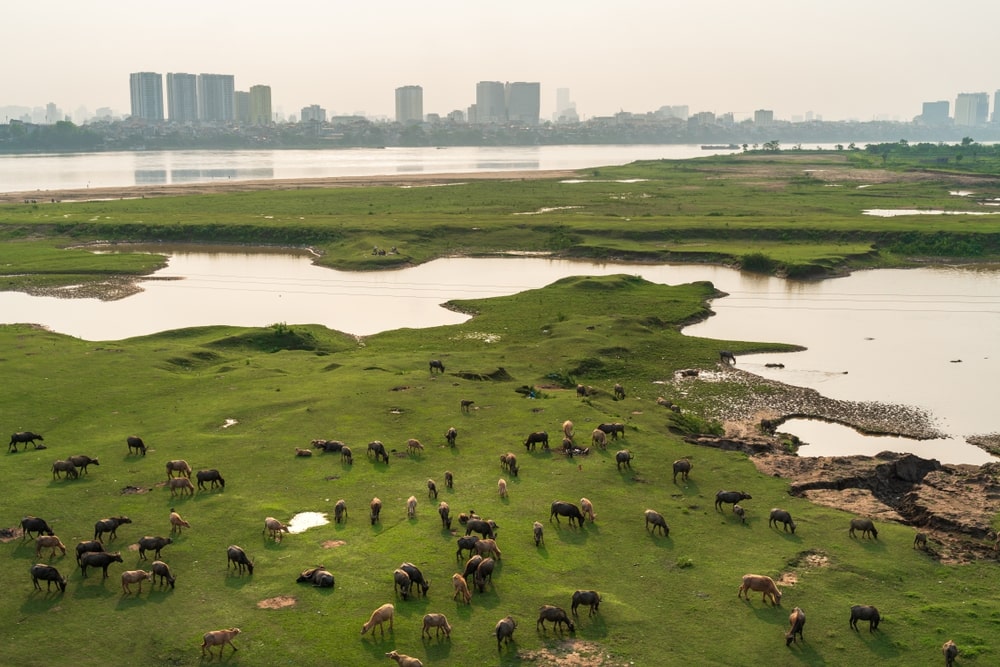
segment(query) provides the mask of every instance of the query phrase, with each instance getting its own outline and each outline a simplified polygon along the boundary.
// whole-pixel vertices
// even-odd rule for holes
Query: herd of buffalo
[[[453,599],[470,605],[473,589],[484,593],[502,556],[496,539],[499,525],[470,511],[457,516],[466,533],[458,537],[456,558],[460,563],[466,550],[469,555],[460,571],[452,575]],[[170,537],[146,536],[138,540],[139,560],[147,560],[147,551],[154,557],[149,570],[126,570],[120,575],[123,595],[130,594],[134,584],[141,594],[143,581],[174,589],[176,578],[160,552],[174,541]],[[88,569],[100,568],[105,579],[110,565],[123,562],[120,552],[106,551],[104,537],[115,540],[118,528],[132,522],[126,515],[97,520],[93,539],[76,544],[76,562],[84,578]],[[556,632],[575,632],[579,606],[587,607],[589,617],[599,613],[601,595],[595,590],[578,590],[572,595],[570,613],[555,604],[540,607],[535,629],[544,633],[548,622]],[[225,481],[217,469],[194,471],[184,460],[166,462],[167,485],[171,492],[196,493],[190,479],[195,474],[199,491],[225,490]],[[431,583],[415,564],[404,562],[392,573],[393,593],[404,601],[413,596],[426,596]],[[45,519],[28,515],[21,520],[22,542],[34,535],[37,557],[50,548],[50,561],[58,549],[65,555],[66,549]],[[561,517],[567,519],[570,527],[584,528],[586,520],[595,521],[594,504],[582,497],[580,505],[559,499],[551,503],[549,522],[559,526]],[[771,577],[748,573],[742,577],[738,598],[758,592],[775,607],[781,603],[782,592]],[[48,592],[54,583],[59,593],[66,592],[67,578],[55,566],[39,561],[29,569],[34,589],[40,591],[44,581]],[[53,478],[75,479],[100,462],[95,458],[75,456],[53,463]],[[722,513],[726,504],[741,521],[746,521],[742,502],[753,497],[744,491],[720,490],[715,496],[715,509]],[[385,622],[392,632],[396,605],[387,603],[375,609],[361,628],[362,636],[376,629],[383,635]],[[623,424],[601,423],[591,432],[589,446],[605,449],[609,441],[627,437]],[[236,575],[254,575],[254,562],[238,544],[227,547],[227,571],[232,566]],[[302,570],[295,581],[321,588],[333,588],[335,576],[321,565]],[[849,628],[856,630],[858,621],[869,621],[869,632],[877,632],[881,617],[879,610],[871,605],[851,606]],[[427,613],[423,619],[422,637],[434,629],[436,638],[450,638],[452,626],[443,613]],[[645,527],[653,539],[670,537],[670,527],[662,514],[653,509],[644,510]],[[237,648],[231,640],[241,632],[237,627],[205,633],[201,653],[215,646]],[[805,611],[795,606],[789,617],[789,628],[784,637],[787,646],[804,640]],[[576,444],[572,421],[563,422],[561,452],[570,457],[588,454],[589,448]],[[517,623],[510,614],[497,622],[494,631],[498,652],[511,643]],[[878,540],[878,531],[870,519],[857,518],[850,521],[849,536]],[[27,431],[12,434],[8,452],[17,452],[20,445],[44,448],[42,435]],[[797,527],[789,512],[776,507],[770,511],[769,525],[793,533]],[[543,430],[529,433],[523,443],[527,452],[549,448],[549,434]],[[347,464],[353,462],[349,448],[337,441],[313,440],[312,445],[326,452],[339,452]],[[278,542],[289,528],[273,517],[266,518],[264,533]],[[673,462],[673,480],[687,481],[692,471],[691,460],[684,458]],[[515,478],[520,470],[515,453],[509,452],[500,457],[502,471]],[[635,456],[627,448],[614,453],[617,470],[630,470]],[[388,466],[389,456],[381,442],[373,441],[368,448],[369,457]],[[421,660],[393,651],[384,655],[407,667],[422,667]],[[139,436],[127,437],[128,453],[145,456],[148,448]],[[440,502],[437,508],[444,529],[451,530],[452,518],[447,502]],[[544,524],[534,520],[531,537],[538,548],[544,544]],[[373,525],[379,521],[383,502],[373,497],[368,517]],[[951,640],[941,648],[948,666],[952,664],[959,650]],[[173,533],[191,526],[172,509],[170,519]],[[347,506],[343,499],[336,503],[335,514],[337,524],[347,519]],[[457,430],[450,427],[445,434],[446,444],[456,446]],[[430,373],[444,373],[444,365],[436,359],[429,363]],[[407,442],[407,453],[424,450],[418,440]],[[408,517],[415,517],[416,498],[411,496],[407,504]],[[502,477],[498,483],[498,494],[506,498],[508,484]],[[436,483],[428,479],[428,496],[437,499]],[[731,353],[722,353],[723,363],[734,363]],[[614,397],[624,399],[624,391],[616,384]],[[453,486],[453,474],[446,472],[446,487]],[[312,451],[296,448],[297,455],[305,455]],[[463,400],[463,412],[474,402]]]

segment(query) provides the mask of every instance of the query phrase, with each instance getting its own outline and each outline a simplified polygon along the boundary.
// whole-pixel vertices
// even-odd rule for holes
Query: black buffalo
[[[314,587],[327,588],[333,588],[335,583],[335,579],[333,575],[322,566],[317,566],[303,571],[299,576],[296,581],[300,583],[307,582],[312,583]]]
[[[375,460],[376,462],[381,459],[387,464],[389,463],[389,456],[382,441],[375,440],[368,444],[367,453],[369,457],[374,453]]]
[[[17,432],[12,434],[9,445],[9,451],[13,451],[16,452],[19,444],[23,443],[26,449],[28,443],[32,444],[37,450],[39,447],[34,440],[44,440],[43,436],[29,431],[24,432]]]
[[[210,488],[215,488],[217,485],[224,489],[225,487],[225,481],[217,469],[209,469],[207,470],[201,470],[196,473],[197,485],[199,489],[205,489],[205,483],[210,481]]]
[[[584,524],[584,517],[579,507],[572,503],[563,501],[555,501],[551,504],[550,519],[550,523],[554,516],[558,525],[560,523],[559,516],[564,516],[568,517],[570,526],[572,526],[575,519],[581,529]]]
[[[42,590],[38,581],[43,580],[47,582],[46,591],[51,591],[51,583],[55,582],[61,591],[65,592],[67,579],[61,575],[55,567],[45,564],[36,564],[31,567],[30,571],[35,589]]]
[[[718,511],[722,511],[722,503],[734,504],[746,499],[752,499],[752,496],[742,491],[725,491],[721,490],[717,492],[715,502],[715,507]]]
[[[524,443],[526,450],[534,450],[537,444],[541,444],[544,449],[549,449],[548,435],[547,432],[541,431],[537,432],[533,432],[528,435]]]
[[[869,632],[877,631],[880,620],[880,616],[879,612],[874,606],[864,605],[856,605],[851,607],[850,627],[858,632],[857,623],[860,620],[869,620]]]
[[[86,553],[100,552],[104,552],[104,546],[99,540],[92,540],[90,541],[81,541],[76,546],[76,557],[78,564],[81,564],[81,556]]]
[[[102,568],[104,580],[108,577],[108,566],[113,562],[123,563],[123,559],[118,551],[113,553],[100,551],[101,552],[91,552],[83,553],[80,559],[80,565],[83,577],[87,577],[87,567]]]
[[[103,542],[103,533],[109,533],[109,539],[117,538],[116,531],[117,527],[123,524],[127,524],[132,523],[132,520],[125,516],[118,517],[114,517],[102,519],[95,523],[95,530],[94,539]]]
[[[33,532],[39,535],[44,534],[50,536],[54,535],[53,531],[44,519],[28,515],[21,520],[22,534],[22,541]]]
[[[147,447],[139,436],[128,436],[126,440],[128,446],[129,454],[131,454],[133,449],[138,453],[140,453],[144,456],[146,455]]]
[[[242,574],[245,567],[249,574],[253,574],[254,563],[250,560],[244,550],[240,547],[236,545],[230,545],[227,549],[227,572],[231,563]]]
[[[413,586],[419,586],[422,595],[426,597],[427,591],[429,587],[429,580],[425,579],[421,571],[413,563],[405,562],[398,567],[408,575]]]

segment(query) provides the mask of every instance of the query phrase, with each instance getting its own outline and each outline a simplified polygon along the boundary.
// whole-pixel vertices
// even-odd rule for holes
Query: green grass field
[[[48,560],[70,579],[65,594],[33,591],[28,571],[36,559],[32,542],[18,539],[0,545],[5,664],[50,664],[53,639],[81,665],[198,665],[201,634],[214,628],[241,627],[231,664],[383,664],[393,648],[432,664],[719,664],[910,664],[937,661],[940,644],[952,637],[962,650],[961,664],[988,664],[997,647],[991,631],[999,619],[995,563],[945,568],[911,547],[913,530],[881,524],[878,542],[847,537],[848,514],[788,496],[786,482],[758,474],[746,456],[691,446],[669,431],[671,412],[655,403],[675,368],[713,365],[722,344],[740,352],[781,346],[686,338],[675,325],[703,312],[709,285],[661,287],[625,275],[602,278],[572,278],[516,296],[455,304],[479,316],[458,326],[389,332],[359,341],[318,327],[204,328],[111,343],[86,342],[19,325],[0,327],[3,372],[9,387],[2,418],[8,429],[40,431],[48,448],[5,454],[0,465],[6,483],[3,525],[14,526],[27,513],[46,518],[71,552]],[[467,606],[452,600],[456,535],[444,530],[425,486],[432,477],[455,514],[472,509],[498,523],[502,558],[490,586]],[[177,575],[176,589],[122,595],[120,571],[148,567],[131,546],[143,535],[168,535],[171,507],[193,525],[161,553]],[[583,445],[596,424],[611,420],[627,424],[624,440],[572,460],[554,451],[526,452],[521,442],[530,430],[557,431],[570,418]],[[111,546],[124,554],[107,579],[82,577],[72,558],[75,543],[92,538],[94,521],[120,513],[131,517]],[[568,606],[576,589],[595,589],[603,595],[599,616],[580,615],[575,635],[535,630],[539,605]],[[174,498],[163,486],[166,460],[185,458],[195,469],[218,468],[228,480],[225,489]],[[271,541],[261,534],[266,515],[286,521],[300,511],[329,512],[340,497],[347,501],[349,519]],[[749,571],[790,580],[779,608],[735,597],[741,576]],[[403,560],[417,564],[432,583],[426,599],[397,600],[391,573]],[[579,529],[548,521],[551,501],[592,499],[598,520]],[[79,452],[100,458],[80,480],[51,479],[51,462]],[[396,603],[395,629],[383,638],[359,635],[368,614],[386,601]],[[751,492],[747,525],[713,507],[719,488]],[[885,616],[878,635],[848,629],[849,606],[874,603]],[[354,449],[353,466],[330,454],[294,457],[315,438],[341,439]],[[421,640],[422,615],[445,612],[454,627],[451,640]],[[337,577],[333,591],[294,583],[299,571],[320,563]],[[227,573],[225,549],[239,543],[256,562],[253,576]],[[784,646],[788,614],[795,605],[806,610],[805,644]],[[507,613],[517,619],[516,646],[497,652],[492,628]],[[768,528],[767,513],[776,505],[790,510],[799,525],[795,535]],[[643,510],[661,511],[671,527],[667,538],[644,531]],[[377,438],[393,450],[389,466],[366,458],[365,445]],[[672,482],[671,462],[686,455],[694,462],[689,482]],[[124,438],[134,432],[151,447],[146,457],[129,455]],[[520,475],[502,474],[498,457],[510,450],[519,456]],[[376,495],[385,503],[380,524],[369,524],[366,505]],[[635,453],[632,470],[615,468],[614,451],[622,447]],[[290,607],[263,610],[258,603],[285,595],[296,599]],[[535,519],[545,524],[544,546],[536,549],[531,536]],[[581,399],[568,381],[594,385],[598,393]],[[443,433],[451,425],[459,431],[457,448],[447,448]],[[406,518],[405,501],[412,494],[419,500],[416,519]],[[404,454],[410,436],[425,443],[423,454]],[[430,374],[427,360],[442,359],[446,373]],[[614,401],[610,386],[622,382],[628,397]],[[496,494],[500,476],[510,484],[507,500]],[[524,384],[537,387],[537,399],[517,392]],[[444,471],[454,472],[454,489],[444,489]],[[467,414],[458,407],[462,398],[476,401]],[[123,496],[127,485],[151,490]],[[666,396],[692,410],[682,395]],[[556,662],[571,653],[578,663]]]
[[[850,514],[790,497],[786,480],[760,475],[745,455],[688,445],[671,427],[673,413],[655,402],[662,395],[684,408],[684,426],[713,428],[698,415],[712,395],[754,390],[722,384],[685,395],[669,383],[677,368],[714,368],[720,348],[742,353],[791,349],[771,341],[705,341],[680,335],[681,325],[706,316],[712,285],[661,286],[626,276],[571,278],[511,297],[451,304],[476,317],[458,326],[394,331],[359,339],[315,326],[191,329],[117,342],[88,342],[22,325],[0,326],[0,370],[7,385],[0,420],[7,430],[43,433],[45,446],[0,456],[5,489],[0,527],[16,527],[26,514],[46,518],[70,551],[49,559],[19,537],[0,543],[0,610],[3,665],[198,665],[204,632],[234,626],[243,629],[224,662],[245,665],[391,664],[384,654],[394,648],[432,665],[768,665],[936,664],[946,638],[959,644],[958,664],[994,664],[1000,583],[995,561],[947,567],[912,547],[913,528],[881,523],[878,541],[848,538]],[[4,289],[35,290],[149,273],[164,261],[158,255],[92,253],[66,247],[96,240],[157,240],[314,246],[326,266],[376,270],[448,255],[531,249],[578,257],[720,262],[785,275],[827,275],[859,266],[893,266],[942,257],[990,260],[1000,255],[1000,220],[993,216],[917,216],[883,219],[860,215],[863,208],[976,208],[973,200],[951,196],[954,174],[909,179],[879,156],[801,153],[638,164],[582,171],[587,183],[501,181],[426,188],[376,187],[0,207],[0,274]],[[498,544],[504,554],[490,586],[467,606],[452,600],[456,535],[443,530],[425,482],[432,477],[455,515],[472,510],[499,523]],[[168,535],[171,507],[193,525],[161,553],[177,575],[177,588],[122,595],[120,572],[149,566],[132,547],[142,535]],[[523,449],[526,433],[546,429],[554,437],[568,418],[583,443],[599,422],[625,423],[625,438],[583,458]],[[72,556],[77,541],[92,539],[95,521],[121,513],[131,518],[108,547],[123,552],[109,579],[81,576]],[[595,589],[604,597],[597,617],[581,614],[574,635],[536,631],[537,609],[544,603],[567,608],[576,589]],[[163,486],[166,460],[221,470],[227,487],[174,499]],[[264,518],[331,511],[340,497],[348,504],[348,519],[271,542],[262,533]],[[785,596],[779,608],[735,596],[743,573],[780,577]],[[417,564],[432,582],[427,599],[397,600],[391,572],[405,560]],[[551,501],[592,499],[598,519],[581,529],[548,521]],[[38,560],[51,562],[70,580],[65,593],[33,591],[28,569]],[[395,629],[384,638],[359,635],[371,611],[387,601],[396,603]],[[51,463],[78,453],[102,461],[79,480],[52,479]],[[873,603],[884,615],[879,633],[848,629],[849,607]],[[293,455],[315,438],[341,439],[354,450],[353,466],[333,454]],[[747,525],[713,507],[719,489],[746,490]],[[421,640],[421,618],[427,612],[445,612],[454,627],[451,640]],[[299,571],[321,563],[335,574],[333,591],[294,583]],[[225,550],[241,544],[256,563],[252,577],[227,572]],[[805,642],[786,649],[787,616],[796,605],[806,611]],[[507,613],[516,619],[515,645],[498,652],[492,628]],[[799,525],[794,535],[767,527],[771,507],[788,508]],[[667,538],[644,531],[643,510],[661,511],[671,527]],[[378,438],[393,451],[388,466],[365,457],[366,444]],[[670,462],[685,455],[694,463],[690,481],[673,483]],[[976,197],[1000,198],[996,177],[981,177]],[[145,457],[130,455],[124,439],[139,434],[151,448]],[[520,475],[509,478],[498,462],[507,451],[518,454]],[[385,503],[380,524],[370,525],[366,507],[375,495]],[[619,447],[635,453],[632,469],[617,470],[613,456]],[[405,455],[405,442],[414,436],[425,444],[423,454]],[[545,546],[533,544],[532,522],[545,524]],[[292,596],[292,606],[267,610],[260,602]],[[443,433],[452,425],[459,431],[457,448],[447,448]],[[400,248],[399,255],[371,256],[372,245]],[[416,519],[405,516],[408,496],[419,498]],[[430,374],[429,359],[442,359],[446,373]],[[592,396],[578,397],[576,382],[597,388]],[[627,398],[614,401],[610,388],[622,382]],[[501,476],[509,481],[509,498],[496,494]],[[444,490],[445,470],[454,473],[455,488]],[[130,485],[149,492],[123,494]]]

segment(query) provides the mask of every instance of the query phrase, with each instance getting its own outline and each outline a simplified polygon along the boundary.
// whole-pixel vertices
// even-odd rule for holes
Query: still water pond
[[[1000,272],[984,268],[938,268],[860,272],[844,278],[805,283],[745,274],[718,266],[599,264],[534,257],[476,259],[449,258],[402,270],[373,273],[350,273],[315,267],[307,254],[171,250],[169,265],[155,277],[177,279],[144,281],[144,292],[119,301],[67,300],[0,291],[0,320],[6,323],[29,322],[87,340],[117,340],[173,329],[219,324],[242,326],[315,323],[361,336],[404,327],[417,328],[460,323],[468,317],[439,307],[445,300],[506,295],[543,286],[568,275],[631,274],[659,283],[676,284],[706,280],[730,295],[712,303],[717,315],[684,331],[690,335],[727,340],[779,341],[806,346],[806,352],[739,357],[740,368],[793,385],[813,388],[831,398],[908,404],[929,410],[948,439],[891,445],[881,439],[857,436],[851,430],[808,422],[782,428],[809,442],[802,455],[835,455],[903,449],[951,463],[982,463],[992,458],[963,440],[967,436],[1000,431],[991,387],[1000,370],[993,348],[1000,337]],[[858,437],[875,451],[859,450]],[[784,363],[781,369],[766,368],[765,363]]]

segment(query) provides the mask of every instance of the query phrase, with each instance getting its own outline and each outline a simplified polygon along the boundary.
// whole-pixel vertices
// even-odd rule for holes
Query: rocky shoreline
[[[890,404],[842,401],[827,398],[814,391],[769,380],[729,367],[721,371],[674,377],[675,388],[683,394],[685,383],[709,381],[768,386],[768,393],[748,392],[741,398],[707,406],[708,416],[724,423],[725,436],[693,436],[685,439],[692,444],[746,452],[760,472],[789,480],[789,493],[829,507],[843,509],[880,521],[895,521],[912,526],[928,537],[928,552],[944,563],[963,563],[981,559],[997,560],[997,534],[991,523],[1000,510],[1000,462],[981,465],[951,465],[905,453],[883,452],[874,456],[800,457],[790,451],[778,430],[782,422],[793,417],[816,418],[847,425],[867,433],[890,434],[922,439],[941,437],[925,412],[911,407]],[[999,438],[993,433],[971,442],[990,451]]]

